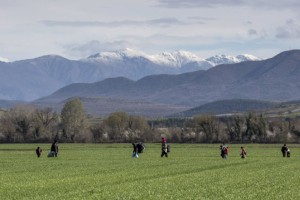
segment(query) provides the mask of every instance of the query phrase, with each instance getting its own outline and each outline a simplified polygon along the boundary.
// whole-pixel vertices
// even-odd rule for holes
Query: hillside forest
[[[201,114],[188,118],[168,118],[152,119],[134,115],[129,115],[125,112],[115,112],[103,118],[96,118],[86,114],[83,104],[80,99],[70,99],[64,106],[60,113],[55,112],[52,108],[40,108],[29,106],[19,106],[6,110],[0,111],[0,143],[46,143],[51,142],[56,138],[59,142],[78,143],[104,143],[143,142],[159,142],[162,137],[166,137],[169,142],[176,143],[220,143],[224,142],[229,143],[295,143],[300,142],[300,118],[296,117],[266,117],[262,114],[251,112],[244,113],[219,117],[214,115]]]

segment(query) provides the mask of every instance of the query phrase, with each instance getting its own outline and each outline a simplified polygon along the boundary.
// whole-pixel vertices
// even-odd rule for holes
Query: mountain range
[[[155,103],[193,107],[199,106],[214,101],[230,99],[251,99],[273,101],[288,101],[300,99],[300,50],[291,50],[279,54],[272,58],[260,61],[243,62],[234,64],[220,65],[209,69],[175,75],[168,75],[164,74],[147,76],[136,81],[121,77],[106,79],[102,81],[93,83],[82,83],[72,84],[65,87],[46,97],[40,99],[35,102],[59,102],[72,97],[108,97],[116,99],[138,100]]]
[[[155,55],[149,55],[142,52],[128,49],[109,52],[101,52],[79,60],[70,60],[60,56],[54,55],[47,55],[36,58],[11,62],[7,62],[7,60],[0,61],[0,99],[30,101],[48,95],[65,86],[74,83],[91,83],[109,78],[121,76],[135,81],[149,75],[158,74],[178,74],[200,70],[208,70],[219,64],[226,64],[237,63],[247,61],[260,60],[259,58],[250,55],[228,56],[223,55],[211,57],[207,59],[203,59],[189,52],[183,51],[177,51],[170,53],[167,52]]]

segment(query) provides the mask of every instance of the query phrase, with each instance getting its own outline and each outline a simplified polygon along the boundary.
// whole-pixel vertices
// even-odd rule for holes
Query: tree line
[[[170,142],[183,143],[219,143],[223,142],[240,143],[275,143],[296,142],[300,141],[300,118],[285,118],[281,117],[273,118],[266,118],[262,114],[248,113],[242,115],[238,115],[218,117],[211,115],[197,115],[191,118],[175,118],[153,119],[147,119],[141,116],[129,115],[124,112],[115,112],[104,118],[99,119],[87,116],[82,102],[78,99],[72,99],[66,103],[60,113],[55,112],[52,108],[38,108],[26,106],[18,106],[4,112],[0,117],[0,142],[5,143],[38,142],[50,142],[55,139],[61,142],[93,142],[97,143],[110,142],[134,142],[138,141],[149,142],[159,142],[162,136],[167,138]]]

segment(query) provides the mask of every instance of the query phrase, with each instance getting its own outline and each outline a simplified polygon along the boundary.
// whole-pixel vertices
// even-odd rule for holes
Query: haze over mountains
[[[99,82],[91,83],[82,83],[72,84],[61,89],[49,96],[39,99],[36,103],[43,104],[60,102],[72,97],[87,97],[94,98],[103,97],[115,99],[121,99],[133,101],[137,100],[152,103],[170,105],[176,105],[184,107],[195,107],[210,102],[229,99],[249,99],[273,101],[279,102],[283,101],[300,100],[300,49],[283,52],[272,58],[266,60],[237,63],[235,64],[219,65],[206,71],[202,70],[176,75],[154,75],[145,77],[136,81],[121,77],[107,79]]]
[[[252,55],[242,55],[235,57],[222,55],[209,58],[205,60],[189,52],[183,51],[178,51],[170,53],[167,52],[156,55],[150,55],[130,49],[125,49],[113,52],[102,52],[80,60],[71,60],[55,55],[47,55],[32,59],[10,62],[0,62],[0,99],[11,100],[21,100],[30,101],[50,94],[60,88],[73,83],[91,83],[113,77],[117,77],[121,76],[129,79],[136,80],[149,75],[158,74],[178,74],[200,70],[207,70],[219,64],[224,64],[237,63],[247,61],[260,60]]]

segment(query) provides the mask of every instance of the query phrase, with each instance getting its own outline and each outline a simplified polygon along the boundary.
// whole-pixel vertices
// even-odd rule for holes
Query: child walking
[[[246,158],[246,151],[244,147],[241,147],[241,151],[240,155],[242,159]]]

